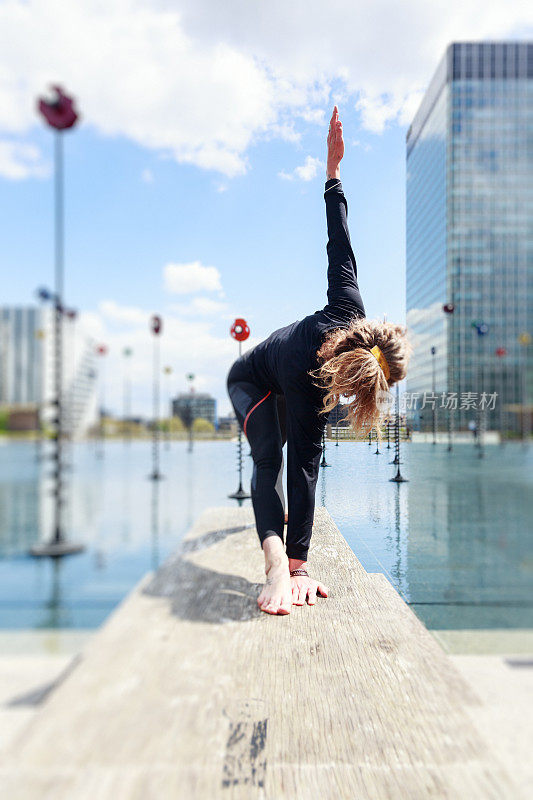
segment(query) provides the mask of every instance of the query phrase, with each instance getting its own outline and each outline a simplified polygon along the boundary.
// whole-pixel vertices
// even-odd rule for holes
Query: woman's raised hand
[[[327,178],[340,178],[340,163],[344,154],[344,145],[342,123],[339,119],[339,115],[337,106],[335,106],[333,112],[330,122],[327,143],[328,152],[327,157]]]

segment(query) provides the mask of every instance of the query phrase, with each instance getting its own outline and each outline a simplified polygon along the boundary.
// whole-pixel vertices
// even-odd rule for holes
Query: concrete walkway
[[[324,509],[317,509],[310,561],[314,574],[330,586],[331,596],[313,608],[296,606],[288,617],[268,617],[257,610],[256,599],[262,577],[262,559],[249,508],[208,510],[196,523],[182,551],[137,587],[86,646],[81,658],[3,753],[0,764],[0,796],[16,800],[83,800],[132,800],[244,798],[327,800],[420,800],[428,798],[520,798],[520,791],[499,761],[498,754],[472,720],[482,703],[438,644],[381,574],[367,575]]]

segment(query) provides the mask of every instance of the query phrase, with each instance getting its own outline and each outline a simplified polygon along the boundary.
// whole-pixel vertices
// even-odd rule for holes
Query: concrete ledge
[[[195,524],[181,552],[169,559],[155,575],[148,575],[88,643],[80,661],[3,756],[0,768],[0,794],[13,800],[97,798],[103,800],[254,798],[273,800],[361,800],[443,798],[520,798],[520,794],[467,713],[481,703],[435,640],[382,575],[367,575],[325,510],[317,508],[310,560],[313,573],[330,587],[331,596],[314,607],[295,607],[287,617],[271,617],[258,611],[256,599],[262,579],[262,559],[250,509],[219,508],[207,510]]]

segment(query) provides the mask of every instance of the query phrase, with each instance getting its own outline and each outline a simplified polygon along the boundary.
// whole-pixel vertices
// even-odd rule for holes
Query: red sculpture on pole
[[[55,98],[51,100],[40,98],[38,101],[38,109],[50,126],[58,130],[64,130],[73,127],[79,116],[74,106],[74,99],[65,94],[61,86],[53,86],[52,88],[55,93]]]
[[[239,425],[238,432],[238,467],[239,485],[237,491],[229,495],[230,498],[239,500],[239,504],[245,499],[251,497],[244,489],[242,483],[243,462],[242,459],[242,431]],[[231,336],[238,342],[239,348],[239,357],[241,356],[242,348],[242,342],[249,338],[250,333],[250,329],[245,319],[241,318],[236,318],[230,329]]]
[[[65,505],[63,474],[64,470],[63,443],[65,436],[64,422],[63,375],[64,356],[63,351],[63,320],[66,310],[63,303],[64,281],[64,200],[63,131],[73,127],[78,119],[78,114],[74,107],[74,100],[66,94],[60,86],[53,86],[54,97],[50,99],[40,98],[37,102],[37,107],[47,123],[54,131],[55,169],[54,173],[55,289],[53,296],[54,310],[54,405],[56,410],[55,429],[53,438],[54,452],[52,457],[54,462],[55,498],[52,540],[31,546],[31,555],[56,557],[78,552],[84,549],[85,545],[69,542],[64,533],[63,509]],[[41,293],[41,299],[47,298]]]
[[[250,335],[250,330],[248,325],[246,321],[242,318],[236,318],[232,326],[231,325],[230,333],[233,338],[239,342],[245,341]]]

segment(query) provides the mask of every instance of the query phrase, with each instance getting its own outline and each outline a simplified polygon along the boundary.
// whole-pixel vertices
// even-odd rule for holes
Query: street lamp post
[[[432,346],[431,348],[432,362],[432,430],[433,434],[432,441],[433,445],[436,445],[437,439],[437,424],[436,389],[436,347]]]
[[[54,448],[53,456],[54,468],[54,512],[53,531],[51,540],[45,543],[32,546],[29,552],[35,556],[48,556],[57,557],[82,551],[85,545],[67,541],[63,528],[64,487],[63,476],[64,468],[63,449],[64,435],[63,382],[63,321],[64,265],[64,191],[63,132],[73,127],[78,119],[73,99],[64,93],[61,87],[53,86],[54,97],[50,99],[38,99],[38,109],[48,125],[54,129],[54,193],[55,289],[54,294],[41,299],[53,299],[54,305],[54,425],[55,429],[53,438]]]
[[[455,306],[453,299],[454,293],[452,289],[452,302],[443,305],[443,312],[448,315],[449,324],[448,325],[448,392],[453,391],[454,379],[454,329],[453,325]],[[450,453],[453,448],[453,430],[454,426],[453,413],[453,406],[451,402],[448,411],[447,425],[448,431],[448,445],[447,449]]]
[[[243,459],[242,452],[242,431],[239,424],[238,433],[238,445],[237,449],[238,463],[238,473],[239,485],[237,491],[229,495],[229,498],[241,501],[251,496],[243,489],[242,482]],[[236,318],[230,329],[230,335],[238,342],[239,358],[242,353],[242,342],[247,340],[250,334],[250,329],[245,319],[241,318]]]
[[[100,371],[100,386],[99,419],[98,436],[97,457],[101,459],[104,458],[105,426],[105,356],[107,355],[108,349],[105,344],[97,345],[96,354],[100,357],[102,365]]]
[[[482,338],[489,333],[489,325],[483,321],[475,320],[470,324],[476,331],[478,343],[477,353],[478,351],[478,397],[482,400],[484,388],[484,370],[482,346]],[[477,438],[478,458],[484,458],[483,436],[485,420],[481,402],[477,403]]]
[[[161,317],[157,315],[152,315],[150,322],[150,329],[154,337],[153,358],[153,411],[152,434],[152,472],[148,477],[152,480],[161,480],[163,477],[159,469],[159,417],[160,395],[160,336],[162,332],[163,321]]]
[[[188,452],[193,452],[194,432],[194,421],[195,419],[193,410],[194,388],[193,384],[195,377],[195,373],[188,373],[186,376],[189,386],[189,391],[187,397],[187,403],[185,411],[185,416],[184,423],[188,432]]]
[[[131,444],[131,380],[129,364],[133,352],[130,347],[123,348],[124,366],[123,393],[123,432],[125,444]]]
[[[165,445],[165,449],[168,450],[170,449],[170,443],[171,437],[170,432],[170,428],[172,417],[171,411],[170,386],[170,376],[172,373],[172,366],[164,366],[163,372],[166,377],[166,395],[168,416],[168,420],[166,428]]]
[[[325,426],[322,433],[322,458],[319,466],[325,468],[331,466],[327,463],[326,456],[326,431]]]
[[[507,351],[505,347],[499,347],[494,351],[500,363],[500,367],[498,371],[499,377],[499,417],[500,439],[500,445],[504,444],[505,425],[504,406],[504,389],[505,385],[503,360],[507,354]]]
[[[522,409],[521,432],[524,445],[528,442],[530,431],[530,413],[528,405],[527,365],[527,349],[532,341],[532,337],[529,332],[525,331],[519,335],[518,340],[523,352],[523,357],[520,361],[521,365],[521,383]]]
[[[41,368],[40,379],[38,383],[38,399],[36,405],[36,446],[35,455],[36,461],[41,461],[43,440],[42,412],[43,406],[43,392],[44,378]],[[35,337],[39,343],[40,349],[39,362],[41,366],[44,362],[43,355],[43,341],[45,338],[45,331],[42,329],[38,329],[35,333]]]
[[[400,468],[400,413],[399,390],[399,384],[396,384],[396,403],[395,426],[395,459],[390,463],[397,465],[397,470],[396,475],[389,481],[398,483],[407,482],[408,479],[404,478],[401,473]]]

